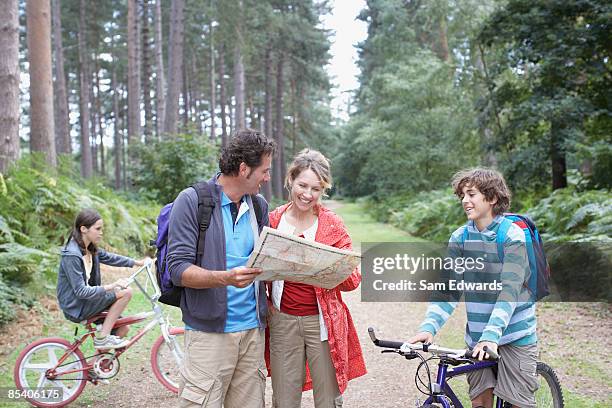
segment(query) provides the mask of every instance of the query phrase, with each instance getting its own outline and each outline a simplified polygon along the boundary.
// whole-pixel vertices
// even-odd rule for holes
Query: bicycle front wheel
[[[14,370],[14,380],[18,389],[23,392],[26,399],[35,406],[51,408],[62,407],[72,402],[82,393],[87,381],[86,367],[83,355],[79,349],[70,351],[72,345],[67,340],[60,338],[44,338],[30,344],[18,355]],[[50,378],[49,373],[54,368],[54,376]],[[61,357],[65,357],[61,363]]]
[[[180,372],[179,369],[183,356],[184,328],[170,328],[170,334],[172,338],[171,342],[167,342],[162,335],[157,339],[152,348],[151,353],[151,361],[153,372],[158,381],[171,392],[178,393]]]
[[[564,408],[564,403],[561,386],[558,377],[552,368],[546,364],[538,361],[537,366],[537,375],[539,384],[539,388],[536,393],[536,406],[539,408]]]

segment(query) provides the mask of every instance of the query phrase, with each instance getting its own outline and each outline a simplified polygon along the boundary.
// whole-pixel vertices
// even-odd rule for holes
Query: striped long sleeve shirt
[[[485,266],[484,270],[470,270],[461,274],[461,279],[467,282],[490,282],[492,276],[501,281],[503,289],[498,292],[490,292],[486,294],[470,292],[456,293],[450,301],[441,301],[431,302],[419,330],[429,332],[435,335],[444,324],[457,306],[457,302],[462,295],[466,303],[467,319],[465,341],[471,348],[481,341],[490,341],[500,345],[509,344],[518,346],[537,343],[536,328],[535,305],[528,290],[524,284],[529,279],[530,269],[525,244],[524,232],[514,224],[510,227],[503,243],[503,262],[498,257],[497,232],[503,220],[503,216],[497,216],[489,226],[482,231],[478,230],[472,220],[465,225],[459,228],[450,236],[448,249],[451,255],[461,257],[483,257]]]

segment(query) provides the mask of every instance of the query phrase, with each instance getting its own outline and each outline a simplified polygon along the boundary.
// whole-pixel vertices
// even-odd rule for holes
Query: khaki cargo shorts
[[[539,386],[536,373],[537,361],[537,344],[524,346],[500,345],[498,351],[500,357],[497,376],[493,373],[493,369],[489,368],[468,373],[467,377],[470,399],[474,399],[487,389],[492,388],[495,395],[512,404],[523,408],[536,408],[535,393]]]

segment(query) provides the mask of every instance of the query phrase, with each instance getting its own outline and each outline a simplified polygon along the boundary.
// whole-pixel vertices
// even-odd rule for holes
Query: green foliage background
[[[453,173],[464,168],[483,166],[497,168],[503,173],[514,195],[512,211],[532,215],[547,241],[609,241],[612,236],[612,145],[609,138],[612,133],[612,64],[609,34],[612,3],[602,0],[492,0],[428,1],[370,0],[358,18],[368,25],[368,36],[359,46],[360,83],[350,121],[343,127],[337,153],[333,162],[338,194],[354,198],[359,197],[378,220],[389,222],[413,235],[437,241],[446,241],[454,229],[466,222],[461,206],[448,187]]]
[[[204,135],[198,135],[190,133],[176,135],[172,138],[162,140],[139,146],[136,155],[138,159],[134,166],[133,186],[137,189],[139,197],[146,198],[161,203],[170,203],[182,189],[200,180],[208,180],[217,169],[218,147],[206,140]]]

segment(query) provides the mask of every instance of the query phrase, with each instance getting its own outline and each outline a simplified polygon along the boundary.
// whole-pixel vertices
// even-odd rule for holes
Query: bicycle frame
[[[175,359],[179,365],[182,359],[182,353],[175,347],[174,338],[175,330],[171,328],[169,322],[164,316],[161,308],[157,301],[161,295],[161,293],[151,268],[152,263],[149,259],[144,265],[131,275],[128,279],[129,284],[134,283],[148,300],[151,301],[152,311],[125,317],[117,320],[113,328],[117,328],[130,325],[141,322],[148,319],[153,319],[149,323],[130,338],[128,344],[123,348],[115,350],[114,357],[118,358],[138,341],[155,326],[159,324],[162,335],[170,348]],[[90,381],[96,384],[98,379],[91,376],[89,371],[93,369],[96,358],[103,354],[97,353],[90,357],[85,357],[85,365],[84,369],[74,370],[62,371],[60,375],[56,375],[56,370],[63,365],[67,358],[85,342],[89,337],[93,337],[96,331],[93,326],[94,322],[106,316],[106,311],[88,319],[85,325],[88,331],[81,336],[75,339],[71,346],[58,361],[56,365],[47,372],[47,377],[52,380],[66,375],[83,371],[86,375],[84,380]],[[147,277],[154,289],[154,293],[150,296],[146,290],[136,278],[144,271],[146,271]]]
[[[438,369],[436,383],[431,385],[434,391],[434,395],[429,397],[425,402],[426,404],[439,403],[445,408],[450,408],[451,406],[447,400],[449,398],[454,408],[463,408],[463,406],[450,386],[447,382],[447,379],[479,370],[487,368],[491,368],[497,366],[497,361],[483,361],[451,368],[445,358],[442,358],[438,365]],[[495,408],[503,408],[504,401],[496,396]]]

